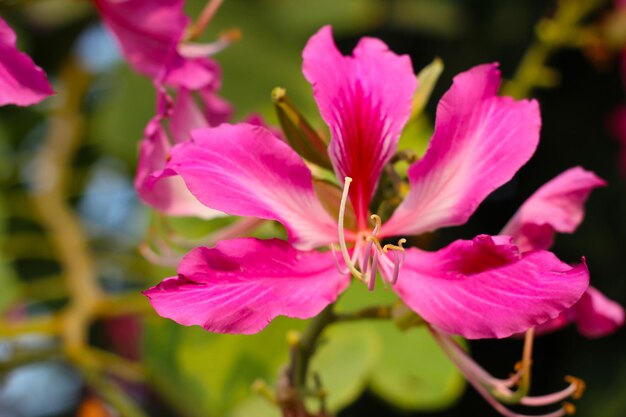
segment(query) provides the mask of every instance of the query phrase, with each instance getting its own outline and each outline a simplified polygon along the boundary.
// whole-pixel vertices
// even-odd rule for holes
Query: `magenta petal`
[[[277,220],[287,227],[292,242],[302,249],[308,249],[337,241],[337,224],[325,210],[317,198],[313,189],[311,173],[302,160],[290,147],[263,127],[245,124],[231,125],[224,124],[215,128],[201,129],[192,132],[193,141],[172,148],[168,169],[181,175],[192,194],[209,207],[234,215],[249,216]]]
[[[475,67],[455,77],[452,87],[443,97],[438,106],[434,135],[425,156],[410,167],[408,174],[410,185],[409,193],[382,230],[383,236],[417,234],[446,226],[463,224],[490,193],[511,179],[518,169],[527,162],[534,152],[538,143],[541,120],[537,101],[516,101],[508,97],[496,96],[500,82],[500,73],[495,63]]]
[[[457,334],[470,339],[507,337],[521,332],[554,318],[578,301],[588,287],[589,275],[585,263],[572,267],[562,262],[549,251],[534,251],[521,256],[514,245],[482,235],[471,241],[459,240],[436,252],[424,252],[417,249],[408,249],[398,282],[394,288],[405,303],[428,322],[451,334]]]
[[[11,104],[22,106],[26,106],[34,104],[54,93],[48,81],[44,72],[40,67],[36,66],[30,57],[16,48],[16,37],[14,32],[4,20],[0,16],[0,106]]]
[[[579,167],[575,167],[564,172],[544,185],[529,198],[524,203],[502,231],[501,234],[514,237],[515,242],[523,252],[535,249],[546,249],[551,246],[556,232],[563,233],[573,233],[582,221],[584,216],[584,205],[592,190],[606,184],[605,182],[594,174]]]
[[[206,58],[186,58],[180,55],[177,48],[190,21],[184,13],[184,0],[93,0],[106,25],[115,36],[126,58],[135,70],[145,75],[170,85],[184,87],[195,90],[205,87],[215,82],[220,73],[216,71],[216,63]]]
[[[207,126],[207,122],[188,91],[181,89],[173,108],[168,95],[162,90],[158,90],[158,113],[147,125],[140,145],[137,172],[135,178],[135,187],[142,201],[163,213],[173,216],[194,216],[208,219],[224,215],[223,213],[209,208],[199,202],[189,191],[181,177],[163,171],[167,161],[172,144],[163,126],[165,120],[170,120],[170,131],[175,142],[183,142],[190,139],[189,131],[200,126]]]
[[[555,319],[538,326],[537,332],[541,334],[551,332],[559,329],[575,322],[580,333],[589,338],[596,338],[606,336],[613,333],[624,324],[624,310],[619,304],[609,299],[598,290],[590,286],[578,302],[572,307],[562,313]]]
[[[624,324],[624,310],[619,304],[609,299],[594,287],[590,287],[578,303],[574,307],[576,316],[575,320],[580,333],[590,338],[602,337],[612,333]]]
[[[304,319],[317,315],[324,307],[333,302],[349,283],[349,276],[338,273],[331,252],[300,252],[282,240],[235,239],[221,242],[213,249],[202,247],[194,249],[181,261],[178,277],[166,279],[157,286],[144,292],[159,315],[170,318],[183,325],[199,325],[212,332],[249,334],[259,332],[274,318],[280,315]]]
[[[400,134],[410,114],[412,99],[417,83],[409,56],[399,56],[390,51],[381,40],[370,38],[363,38],[353,51],[353,56],[343,56],[337,49],[333,41],[331,28],[327,25],[310,38],[303,52],[303,71],[307,80],[313,85],[314,95],[322,116],[331,129],[332,138],[328,151],[338,177],[342,182],[345,175],[354,179],[350,192],[351,199],[361,226],[366,224],[369,201],[375,189],[384,164],[388,162],[395,152]]]

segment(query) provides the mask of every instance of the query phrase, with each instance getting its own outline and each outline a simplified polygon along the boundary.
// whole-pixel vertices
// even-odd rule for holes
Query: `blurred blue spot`
[[[92,167],[83,196],[78,205],[78,210],[81,216],[86,222],[87,230],[92,236],[105,235],[127,241],[128,244],[134,245],[141,240],[147,226],[148,219],[137,197],[132,181],[125,172],[127,167],[120,161],[106,156],[97,161]]]
[[[7,375],[0,389],[0,415],[8,417],[47,417],[69,412],[76,407],[81,395],[82,381],[78,373],[64,363],[56,361],[49,361],[26,365],[14,370]]]
[[[76,54],[84,67],[89,71],[93,73],[105,72],[121,61],[121,57],[116,42],[107,31],[102,24],[89,26],[79,37],[75,46]]]

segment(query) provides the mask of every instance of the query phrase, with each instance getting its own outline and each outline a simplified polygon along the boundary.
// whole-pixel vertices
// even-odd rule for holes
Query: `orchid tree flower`
[[[607,185],[605,181],[580,167],[574,167],[562,173],[544,185],[528,198],[504,228],[500,234],[512,236],[514,241],[522,252],[549,249],[552,245],[556,233],[573,233],[582,221],[584,216],[584,205],[590,194],[595,188]],[[543,333],[561,328],[575,322],[580,333],[589,338],[601,337],[612,333],[624,324],[624,311],[620,305],[609,299],[595,288],[589,287],[578,302],[570,308],[564,311],[555,319],[538,326],[537,331]]]
[[[198,26],[192,26],[190,18],[184,14],[184,0],[93,0],[108,29],[114,34],[126,58],[134,69],[160,83],[175,87],[180,87],[192,90],[200,90],[214,83],[219,77],[219,67],[209,56],[218,52],[230,43],[228,37],[223,37],[215,43],[204,45],[191,43],[189,32],[194,28],[204,28],[222,1],[214,0],[208,3],[202,15]]]
[[[185,256],[175,276],[144,292],[158,313],[183,325],[199,325],[212,332],[256,334],[278,315],[310,319],[335,300],[349,284],[352,275],[373,289],[378,270],[406,304],[437,329],[473,339],[510,336],[554,318],[578,301],[588,286],[589,275],[585,263],[572,267],[544,249],[522,254],[510,238],[481,235],[472,240],[459,240],[436,252],[402,248],[403,238],[395,245],[381,242],[399,234],[413,235],[466,222],[486,195],[508,181],[533,154],[539,140],[540,118],[537,102],[496,96],[501,78],[496,64],[481,65],[457,76],[438,106],[434,136],[426,155],[411,166],[408,173],[410,188],[403,202],[384,225],[379,216],[368,214],[383,168],[395,153],[401,131],[409,116],[417,83],[409,57],[394,54],[379,39],[363,38],[350,56],[343,56],[334,44],[330,27],[324,27],[309,40],[304,50],[304,74],[313,87],[315,98],[332,136],[328,152],[336,174],[345,184],[335,219],[317,198],[310,169],[295,151],[263,127],[241,124],[191,131],[192,140],[173,147],[163,175],[181,175],[190,192],[206,206],[230,214],[276,220],[286,227],[289,240],[244,238],[221,241],[214,248],[198,247]],[[354,220],[350,226],[344,219],[347,211]],[[342,262],[337,258],[336,245],[340,247]]]
[[[165,214],[173,216],[194,216],[208,219],[223,215],[223,213],[201,204],[189,191],[180,176],[163,176],[162,172],[165,167],[172,146],[190,140],[190,132],[194,129],[218,125],[229,120],[232,113],[232,107],[215,94],[207,93],[203,108],[196,102],[191,91],[181,87],[174,101],[164,88],[157,86],[157,114],[147,125],[140,143],[138,166],[135,178],[135,187],[142,201]]]
[[[35,64],[29,56],[19,51],[16,46],[16,36],[14,32],[5,21],[0,16],[0,106],[10,104],[14,104],[20,106],[28,106],[39,102],[54,93],[43,70]]]
[[[624,313],[622,307],[605,297],[602,293],[593,287],[589,287],[578,301],[571,307],[563,311],[558,317],[543,323],[526,333],[523,359],[517,370],[511,377],[503,379],[494,377],[477,363],[448,335],[432,327],[430,331],[443,350],[463,374],[471,385],[501,414],[508,417],[524,417],[508,409],[504,404],[514,404],[530,407],[542,407],[562,402],[561,408],[539,417],[559,417],[573,413],[575,409],[573,405],[564,401],[570,398],[579,399],[586,387],[583,381],[574,377],[566,377],[567,386],[560,391],[545,396],[529,396],[532,348],[534,333],[543,333],[558,329],[575,321],[580,332],[587,337],[599,337],[614,332],[624,322]],[[562,173],[544,185],[525,201],[500,233],[511,237],[523,255],[551,248],[556,233],[573,233],[583,220],[585,203],[593,189],[606,185],[604,181],[593,173],[576,166]]]

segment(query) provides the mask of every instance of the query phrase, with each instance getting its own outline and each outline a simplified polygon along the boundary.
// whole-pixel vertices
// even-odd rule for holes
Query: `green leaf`
[[[336,411],[348,405],[357,399],[367,386],[367,378],[378,360],[381,347],[381,341],[376,334],[369,329],[358,324],[352,325],[339,325],[328,329],[324,335],[324,343],[315,354],[311,363],[311,371],[319,374],[323,387],[327,394],[327,406],[329,410]],[[315,411],[314,405],[310,408]]]
[[[435,58],[432,62],[421,70],[417,76],[419,85],[419,87],[416,92],[413,99],[413,105],[411,118],[414,118],[422,112],[429,100],[433,90],[444,68],[443,61],[439,58]]]
[[[144,348],[147,365],[155,376],[158,388],[180,412],[187,416],[225,415],[229,411],[248,400],[252,394],[250,388],[253,382],[259,378],[272,381],[281,365],[288,361],[288,353],[285,335],[289,329],[303,329],[304,322],[280,317],[275,320],[263,331],[253,336],[212,334],[198,327],[183,327],[163,319],[156,320],[149,323]]]
[[[437,410],[451,405],[462,393],[464,386],[464,380],[461,375],[435,342],[425,327],[414,328],[406,332],[401,332],[390,323],[372,323],[380,338],[385,341],[380,359],[371,375],[370,386],[374,393],[390,403],[407,410]]]
[[[327,169],[332,169],[332,165],[327,153],[327,142],[323,140],[317,131],[313,128],[302,114],[293,104],[289,99],[284,88],[276,87],[273,90],[271,95],[278,119],[283,132],[291,147],[301,156],[305,159],[311,162]]]
[[[227,417],[281,417],[282,415],[278,407],[269,403],[266,399],[259,397],[253,397],[238,406],[227,415]]]

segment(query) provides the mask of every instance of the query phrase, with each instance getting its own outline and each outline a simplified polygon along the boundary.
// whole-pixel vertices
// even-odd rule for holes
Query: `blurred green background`
[[[49,317],[67,306],[71,298],[56,252],[53,233],[33,203],[34,196],[48,185],[37,174],[55,118],[77,117],[80,121],[79,139],[64,169],[69,181],[65,196],[80,220],[97,280],[109,294],[135,294],[174,272],[143,260],[136,249],[155,222],[154,215],[138,201],[132,186],[138,139],[155,110],[152,82],[132,72],[120,57],[89,2],[72,0],[0,1],[0,13],[18,33],[19,46],[48,72],[60,95],[32,108],[0,108],[0,245],[0,310],[8,324],[29,317]],[[127,359],[102,359],[103,369],[67,355],[57,337],[36,329],[0,339],[0,417],[67,416],[204,416],[261,417],[278,415],[249,387],[259,377],[273,384],[277,369],[287,361],[286,330],[305,328],[303,322],[278,318],[267,330],[256,336],[220,336],[173,324],[148,310],[146,300],[132,298],[139,314],[120,306],[89,325],[89,344]],[[272,87],[284,86],[292,100],[318,126],[322,126],[308,85],[301,74],[301,51],[308,37],[324,24],[332,24],[339,47],[347,54],[362,35],[381,37],[393,51],[411,55],[416,72],[439,56],[446,66],[425,111],[432,122],[436,103],[455,74],[480,63],[499,61],[505,78],[511,78],[535,36],[535,25],[542,17],[553,16],[558,3],[544,0],[226,0],[204,38],[210,41],[221,31],[237,26],[243,33],[242,39],[216,57],[223,69],[223,96],[235,105],[237,120],[255,111],[275,123],[270,97]],[[607,131],[607,117],[626,97],[615,58],[589,59],[589,50],[563,48],[550,55],[548,63],[558,76],[552,89],[534,89],[531,94],[540,101],[543,121],[542,140],[536,155],[512,182],[490,196],[466,226],[444,230],[428,239],[429,248],[437,248],[457,238],[470,238],[480,233],[496,234],[520,205],[535,189],[570,166],[581,165],[608,180],[609,186],[592,194],[584,223],[574,236],[559,236],[553,251],[570,263],[586,255],[594,286],[626,306],[626,192],[617,165],[618,144]],[[389,324],[364,322],[331,328],[313,365],[330,393],[328,403],[342,417],[371,416],[493,416],[497,415],[462,379],[421,328],[402,333]],[[580,417],[623,417],[626,413],[626,332],[598,340],[587,340],[570,328],[536,340],[533,393],[540,394],[562,388],[564,375],[575,375],[587,381],[588,390],[577,406]],[[471,342],[471,350],[476,360],[497,375],[507,375],[520,356],[521,340]],[[381,289],[372,295],[356,287],[341,300],[340,309],[390,301],[394,295]],[[171,227],[193,238],[210,231],[220,224],[189,219],[172,221]],[[66,90],[84,85],[75,115],[58,114]],[[132,360],[141,364],[139,379],[106,369],[108,365],[128,367]],[[593,25],[610,13],[610,2],[592,11],[583,23]],[[416,127],[413,145],[423,149],[429,130],[429,122]],[[192,17],[205,3],[189,0],[188,11]],[[72,59],[74,72],[62,74]],[[103,403],[114,404],[118,411],[103,408]],[[53,168],[48,174],[51,182],[58,173]]]

